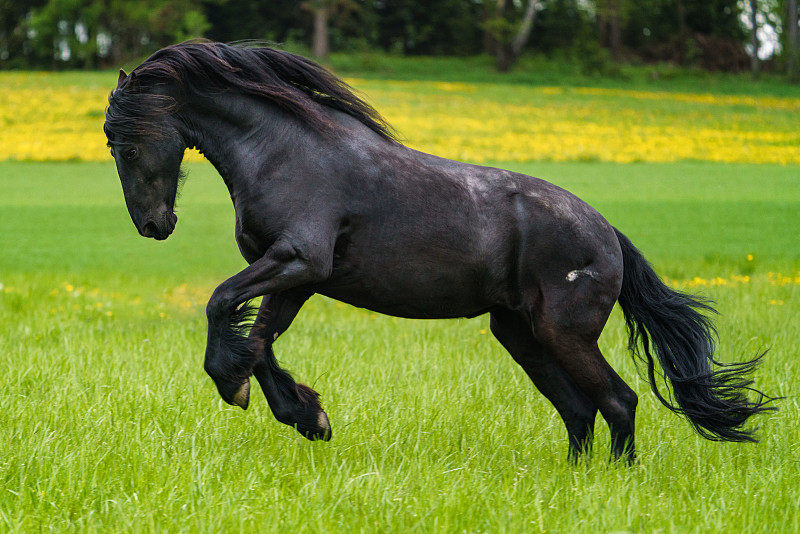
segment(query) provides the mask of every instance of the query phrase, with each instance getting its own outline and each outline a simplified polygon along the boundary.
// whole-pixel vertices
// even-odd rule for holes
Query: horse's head
[[[186,144],[177,129],[176,123],[171,111],[174,107],[174,100],[167,95],[142,90],[134,74],[127,76],[121,71],[117,89],[110,95],[104,127],[111,153],[115,160],[128,210],[134,224],[141,235],[159,240],[167,239],[174,229],[178,219],[173,210],[181,175],[181,164]]]

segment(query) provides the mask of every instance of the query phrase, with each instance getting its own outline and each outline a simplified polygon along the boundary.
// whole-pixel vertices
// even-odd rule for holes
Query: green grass
[[[182,195],[176,234],[162,244],[140,238],[129,220],[112,163],[22,163],[0,162],[0,323],[0,532],[119,532],[691,532],[799,532],[800,475],[797,385],[800,381],[798,284],[773,285],[767,272],[795,275],[800,271],[797,171],[794,167],[702,164],[526,164],[513,167],[568,187],[593,204],[639,246],[661,274],[680,279],[751,275],[750,283],[701,289],[718,303],[722,359],[737,360],[771,348],[756,378],[759,389],[784,397],[780,411],[760,418],[762,442],[757,445],[713,443],[694,435],[688,424],[659,405],[627,354],[621,317],[615,312],[600,342],[607,359],[640,395],[637,423],[640,462],[631,468],[605,463],[609,433],[600,418],[594,459],[575,468],[566,462],[566,432],[555,412],[488,332],[488,320],[414,321],[383,317],[315,296],[275,347],[279,358],[300,379],[319,390],[335,431],[330,443],[310,443],[273,419],[255,381],[249,411],[224,405],[202,368],[205,334],[204,303],[215,285],[244,266],[233,241],[233,213],[225,186],[208,165],[194,164]]]

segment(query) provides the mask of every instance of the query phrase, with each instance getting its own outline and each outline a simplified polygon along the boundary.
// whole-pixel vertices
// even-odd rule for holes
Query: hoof
[[[331,440],[332,432],[331,427],[327,415],[324,411],[320,410],[317,414],[316,419],[312,424],[305,424],[297,423],[295,427],[302,436],[312,441],[320,440],[327,441]]]
[[[240,406],[242,409],[246,410],[249,404],[250,388],[250,384],[249,380],[245,380],[247,381],[243,382],[232,398],[232,404]]]

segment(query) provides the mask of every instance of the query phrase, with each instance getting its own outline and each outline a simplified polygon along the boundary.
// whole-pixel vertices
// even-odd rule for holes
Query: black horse
[[[646,362],[651,388],[667,407],[687,417],[701,435],[712,440],[754,441],[753,432],[743,427],[750,416],[768,409],[768,397],[749,400],[749,375],[759,360],[721,365],[714,357],[715,329],[705,314],[714,311],[706,301],[667,288],[632,243],[591,207],[568,192],[545,181],[512,172],[446,160],[404,147],[379,115],[338,78],[306,58],[266,47],[245,47],[206,42],[189,42],[161,49],[128,75],[121,71],[117,87],[110,95],[104,128],[117,167],[129,213],[141,236],[164,240],[172,233],[178,219],[173,211],[184,150],[195,146],[210,160],[225,181],[236,210],[236,241],[249,266],[218,286],[207,305],[208,331],[205,367],[226,403],[248,407],[251,374],[258,380],[276,418],[310,439],[330,439],[331,427],[314,390],[296,382],[276,362],[271,344],[287,329],[305,301],[315,292],[380,313],[412,318],[452,318],[491,314],[491,331],[556,408],[568,429],[570,458],[589,448],[598,409],[610,427],[613,456],[633,460],[636,395],[606,362],[596,344],[615,302],[620,303],[629,331],[630,348]],[[658,360],[672,393],[660,394],[654,361]],[[246,303],[263,295],[257,314]]]

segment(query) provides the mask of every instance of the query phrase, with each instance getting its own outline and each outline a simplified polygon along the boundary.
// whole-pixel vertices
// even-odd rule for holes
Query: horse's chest
[[[248,263],[252,263],[265,255],[268,249],[281,233],[281,226],[269,223],[279,218],[280,214],[275,212],[262,204],[249,202],[253,196],[232,196],[234,201],[234,207],[236,215],[235,224],[235,236],[237,244],[242,255]]]
[[[243,225],[240,218],[237,217],[235,236],[237,244],[242,255],[248,263],[252,263],[264,255],[267,247],[260,243],[255,234],[247,230]]]

